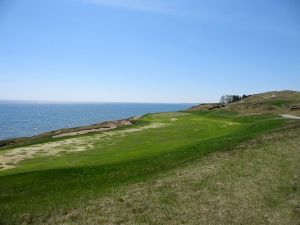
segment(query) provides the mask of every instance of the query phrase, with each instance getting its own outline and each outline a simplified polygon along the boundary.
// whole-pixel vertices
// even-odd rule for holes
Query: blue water
[[[17,137],[26,137],[31,136],[45,132],[65,128],[88,125],[109,120],[114,120],[143,115],[147,113],[159,112],[176,111],[185,109],[190,107],[194,104],[147,104],[125,103],[78,104],[47,104],[27,103],[5,102],[0,102],[0,140]]]

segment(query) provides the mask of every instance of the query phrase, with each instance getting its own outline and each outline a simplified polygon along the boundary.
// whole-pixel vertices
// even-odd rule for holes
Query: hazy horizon
[[[217,102],[223,94],[252,94],[278,90],[300,90],[300,3],[294,0],[239,1],[205,0],[142,0],[138,1],[126,0],[5,0],[0,2],[0,99],[6,100],[56,102],[179,103],[194,103]]]
[[[74,100],[69,101],[59,100],[27,100],[7,99],[0,99],[0,104],[5,103],[11,103],[38,104],[184,104],[182,105],[187,104],[187,105],[192,104],[197,104],[214,103],[218,103],[220,99],[215,100],[217,101],[203,102],[146,102],[130,102],[122,101],[124,102],[102,101],[78,101]],[[258,93],[247,93],[239,94],[240,95],[247,94],[251,95],[265,93],[276,91],[299,91],[297,90],[272,90],[274,91],[269,91]],[[238,93],[227,93],[223,95],[230,94],[236,94]]]
[[[56,100],[58,101],[52,100],[14,100],[0,99],[0,104],[3,103],[25,103],[32,104],[30,103],[43,104],[181,104],[185,105],[194,104],[202,104],[199,102],[121,102],[97,101],[62,101]]]

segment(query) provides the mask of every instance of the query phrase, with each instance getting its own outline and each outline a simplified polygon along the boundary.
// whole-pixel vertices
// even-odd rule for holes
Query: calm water
[[[16,137],[23,137],[35,135],[44,132],[65,128],[88,125],[109,120],[113,120],[127,118],[133,116],[139,116],[147,113],[173,111],[177,111],[191,107],[194,104],[137,104],[133,103],[127,104],[118,103],[84,104],[40,104],[24,103],[4,102],[0,102],[0,140]]]

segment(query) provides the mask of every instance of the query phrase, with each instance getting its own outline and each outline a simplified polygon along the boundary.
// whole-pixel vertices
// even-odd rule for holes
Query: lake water
[[[31,136],[45,132],[60,129],[88,125],[110,120],[114,120],[143,115],[147,113],[159,112],[176,111],[182,110],[192,106],[195,104],[161,104],[127,103],[76,104],[60,104],[30,103],[0,102],[0,140],[17,137],[24,137]]]

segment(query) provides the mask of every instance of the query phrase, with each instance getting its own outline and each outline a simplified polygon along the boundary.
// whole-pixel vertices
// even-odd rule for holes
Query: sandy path
[[[287,114],[282,114],[284,115],[280,115],[284,118],[291,119],[300,119],[300,117],[298,116],[291,115]]]

